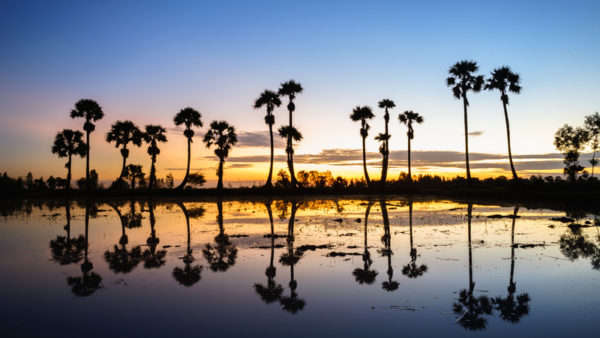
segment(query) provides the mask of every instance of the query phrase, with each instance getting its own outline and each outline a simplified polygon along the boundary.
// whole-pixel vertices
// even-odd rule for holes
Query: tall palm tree
[[[110,269],[116,273],[123,273],[125,274],[130,272],[142,261],[142,255],[141,246],[136,246],[129,250],[127,249],[128,239],[125,229],[128,227],[128,217],[121,214],[118,203],[113,202],[107,203],[114,209],[118,216],[121,223],[122,234],[119,240],[119,245],[114,245],[113,251],[108,250],[104,252],[104,257],[109,266]]]
[[[415,112],[411,111],[406,111],[399,115],[399,119],[400,123],[407,125],[408,129],[407,133],[408,145],[408,151],[407,149],[408,157],[408,175],[409,181],[412,181],[411,164],[411,141],[414,137],[413,122],[419,124],[423,123],[424,119],[422,116]]]
[[[382,283],[382,288],[387,291],[390,292],[397,290],[400,284],[396,281],[392,280],[393,276],[393,270],[391,262],[391,257],[393,254],[391,247],[391,236],[390,225],[386,203],[385,201],[381,200],[380,202],[380,206],[382,213],[382,217],[384,225],[384,234],[382,237],[382,242],[384,243],[384,247],[381,251],[382,256],[386,256],[388,266],[387,270],[388,280],[383,282]]]
[[[411,260],[409,264],[408,264],[403,267],[402,273],[410,278],[416,278],[423,275],[427,270],[427,266],[423,264],[419,266],[415,263],[418,256],[417,251],[413,244],[413,229],[412,225],[413,213],[413,202],[409,200],[408,204],[409,210],[409,223],[410,245],[410,256]]]
[[[362,138],[363,158],[363,164],[365,179],[368,186],[371,186],[371,182],[368,173],[366,163],[366,146],[365,142],[368,135],[368,131],[370,127],[368,123],[367,124],[367,119],[373,119],[374,115],[371,108],[367,106],[362,107],[358,106],[353,109],[353,113],[350,115],[351,120],[356,122],[359,121],[361,122],[360,134]]]
[[[57,154],[59,158],[69,157],[65,167],[68,169],[66,181],[66,189],[69,190],[71,185],[71,177],[72,155],[83,157],[87,154],[87,145],[82,141],[83,134],[79,131],[74,131],[69,129],[65,129],[55,135],[54,143],[51,149],[53,153]]]
[[[487,79],[485,89],[490,91],[496,89],[500,92],[500,96],[503,106],[506,126],[509,158],[512,174],[515,181],[519,179],[513,164],[511,146],[509,120],[507,110],[507,106],[509,103],[507,92],[511,92],[515,94],[519,94],[521,90],[519,75],[515,73],[507,66],[494,69],[491,73],[491,77]]]
[[[264,119],[266,124],[269,126],[270,142],[270,165],[268,177],[266,182],[265,187],[270,188],[272,187],[272,174],[273,170],[274,150],[273,130],[272,129],[273,125],[275,122],[275,118],[273,114],[275,107],[279,107],[281,105],[281,101],[278,94],[270,90],[265,90],[255,102],[254,105],[254,109],[258,109],[266,105],[267,113]]]
[[[385,132],[378,135],[375,139],[383,143],[380,145],[380,152],[383,158],[382,163],[382,167],[381,182],[382,186],[385,186],[387,178],[388,165],[389,159],[389,140],[391,136],[388,131],[389,119],[390,119],[389,110],[395,107],[395,102],[389,99],[384,99],[378,102],[379,107],[385,110],[384,118],[385,124]]]
[[[185,126],[184,135],[187,139],[187,164],[185,177],[177,189],[183,189],[188,181],[190,169],[191,151],[191,144],[193,141],[194,131],[191,127],[202,127],[201,114],[193,108],[188,107],[181,110],[174,118],[174,122],[176,126],[184,124]]]
[[[149,144],[147,151],[151,158],[151,168],[148,188],[151,189],[154,187],[156,180],[156,170],[155,165],[157,156],[160,154],[160,150],[158,147],[158,142],[167,142],[166,132],[165,128],[159,125],[146,125],[145,132],[143,136],[145,142]]]
[[[468,91],[478,92],[481,91],[484,81],[484,76],[473,74],[478,71],[478,67],[476,61],[471,61],[463,60],[453,65],[448,72],[450,76],[447,79],[447,86],[452,87],[453,94],[455,98],[463,100],[464,120],[465,151],[466,169],[468,183],[471,183],[471,176],[469,162],[468,139],[469,134],[468,129],[467,108],[469,104],[467,97]]]
[[[177,202],[177,204],[182,211],[186,220],[187,230],[187,250],[186,254],[183,258],[184,268],[175,267],[172,274],[175,279],[182,285],[188,287],[200,281],[203,267],[200,265],[191,266],[195,259],[192,254],[191,244],[190,215],[187,209],[182,202]],[[194,214],[197,218],[204,214],[204,209],[202,208],[196,210]]]
[[[352,273],[359,284],[373,284],[375,280],[378,273],[377,271],[371,269],[372,261],[370,253],[368,249],[368,219],[371,208],[373,204],[370,200],[367,205],[365,213],[364,236],[364,251],[362,255],[363,264],[363,268],[355,268]]]
[[[80,117],[86,119],[83,128],[86,133],[86,146],[87,144],[86,153],[86,189],[90,190],[90,171],[89,167],[90,147],[90,133],[95,130],[94,122],[103,118],[104,114],[102,109],[96,101],[89,99],[81,99],[75,104],[75,108],[70,113],[71,118],[76,118]]]
[[[289,100],[287,107],[289,114],[289,125],[280,128],[279,130],[280,136],[287,139],[286,151],[287,155],[287,160],[291,178],[291,184],[295,187],[299,185],[299,184],[295,176],[293,162],[293,141],[299,142],[302,138],[301,133],[293,126],[292,119],[292,115],[295,110],[295,103],[293,102],[297,94],[302,93],[303,89],[300,83],[298,83],[293,80],[282,83],[278,93],[281,96],[287,96]]]
[[[209,148],[213,145],[217,146],[214,151],[215,155],[219,157],[219,163],[217,172],[218,180],[217,189],[221,191],[223,188],[223,179],[225,158],[228,157],[230,149],[237,143],[237,136],[235,132],[235,128],[225,121],[212,121],[210,127],[203,140],[207,148]]]
[[[210,269],[215,272],[219,271],[224,272],[234,265],[236,262],[238,250],[234,244],[230,240],[225,231],[224,225],[222,200],[219,197],[216,202],[218,211],[217,220],[219,228],[219,234],[214,239],[216,245],[206,244],[205,249],[203,249],[203,254],[205,258],[209,263]]]
[[[271,231],[270,236],[271,240],[270,251],[270,261],[269,266],[265,269],[265,274],[267,278],[267,286],[257,283],[254,284],[255,291],[258,293],[263,301],[268,304],[273,302],[279,300],[283,291],[283,288],[280,284],[276,283],[274,279],[276,275],[276,268],[274,265],[274,259],[275,237],[274,229],[273,216],[271,206],[272,200],[264,203],[267,209],[270,223],[270,227]]]
[[[106,134],[106,139],[107,143],[114,142],[116,147],[122,146],[120,151],[123,158],[122,165],[122,169],[119,177],[116,181],[122,181],[125,174],[126,162],[129,155],[129,149],[126,148],[130,142],[137,147],[141,147],[143,135],[139,128],[131,121],[127,120],[123,121],[118,121],[113,124],[110,131]]]
[[[160,243],[160,239],[156,234],[155,225],[156,221],[154,213],[155,205],[153,201],[148,201],[149,219],[150,221],[151,231],[150,235],[146,241],[147,245],[147,249],[144,250],[143,254],[144,264],[144,268],[149,269],[155,268],[159,268],[166,263],[165,256],[166,258],[166,250],[157,250],[158,244]]]

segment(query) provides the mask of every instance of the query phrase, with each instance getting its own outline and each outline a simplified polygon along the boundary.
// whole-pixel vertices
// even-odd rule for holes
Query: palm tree
[[[352,274],[354,275],[356,281],[360,284],[373,284],[375,280],[378,273],[377,271],[371,269],[372,261],[368,247],[368,236],[367,232],[368,228],[368,219],[371,207],[373,203],[369,201],[366,208],[365,214],[364,237],[364,251],[362,255],[363,264],[363,268],[358,268],[354,269]]]
[[[71,177],[72,155],[83,157],[87,154],[87,145],[82,141],[83,134],[79,131],[75,131],[68,129],[64,129],[64,130],[56,134],[54,143],[51,149],[53,154],[57,154],[59,158],[69,157],[65,167],[68,169],[66,181],[66,189],[69,190],[71,185]]]
[[[391,236],[390,225],[386,203],[385,201],[381,200],[380,202],[380,206],[382,213],[382,217],[384,225],[384,236],[382,236],[382,241],[384,244],[384,249],[381,250],[382,256],[387,256],[387,262],[388,266],[387,270],[388,280],[383,282],[382,283],[382,288],[387,291],[390,292],[397,290],[400,284],[396,281],[392,280],[393,276],[393,270],[391,262],[391,257],[393,254],[391,247]]]
[[[156,234],[155,228],[156,218],[155,220],[154,210],[155,206],[153,201],[148,201],[149,217],[150,221],[151,231],[150,237],[146,241],[148,248],[143,252],[144,266],[146,269],[159,268],[166,263],[165,256],[166,258],[166,250],[157,250],[157,247],[160,242],[160,240]]]
[[[299,142],[302,138],[301,133],[293,126],[292,119],[292,115],[295,110],[295,103],[293,102],[297,94],[302,93],[303,89],[300,83],[298,83],[293,80],[282,83],[278,93],[281,96],[288,96],[289,102],[287,106],[289,114],[289,125],[280,128],[279,130],[280,136],[287,139],[286,151],[287,155],[287,160],[291,178],[291,184],[295,187],[299,185],[299,184],[295,176],[293,164],[293,141]]]
[[[407,133],[408,145],[408,177],[409,181],[412,181],[411,166],[411,141],[414,137],[413,122],[420,124],[424,122],[424,118],[416,112],[410,111],[406,111],[399,115],[399,119],[400,123],[407,125],[408,129]]]
[[[149,182],[149,189],[152,189],[154,187],[156,180],[156,170],[155,166],[157,155],[160,155],[160,150],[157,146],[158,142],[167,142],[166,132],[165,128],[159,125],[146,125],[145,132],[143,136],[145,142],[149,144],[147,151],[151,158],[151,168]]]
[[[274,150],[274,144],[272,127],[275,122],[275,118],[273,114],[274,107],[278,107],[282,104],[278,94],[270,90],[265,90],[255,102],[254,105],[254,109],[258,109],[266,105],[267,113],[264,119],[266,124],[269,126],[270,140],[270,165],[268,177],[265,186],[267,188],[272,188],[272,174],[273,170]]]
[[[205,249],[203,249],[203,255],[210,265],[210,269],[215,272],[219,271],[224,272],[234,265],[236,262],[238,250],[234,244],[229,240],[229,236],[225,232],[223,217],[223,208],[222,201],[220,198],[216,201],[218,210],[217,221],[219,228],[219,234],[214,238],[216,245],[206,244]]]
[[[270,253],[270,261],[269,266],[265,269],[265,274],[267,278],[267,286],[257,283],[254,284],[255,291],[258,293],[263,301],[268,304],[273,302],[279,300],[283,291],[283,288],[280,284],[276,283],[274,279],[276,275],[276,269],[274,265],[274,255],[275,239],[276,237],[274,231],[273,216],[271,206],[272,201],[267,201],[265,205],[267,209],[270,223],[271,234],[270,235],[271,240]]]
[[[116,273],[123,273],[125,274],[130,272],[142,261],[142,253],[140,245],[134,247],[130,250],[127,249],[128,239],[125,229],[128,227],[128,217],[121,214],[119,207],[115,202],[109,202],[108,204],[114,209],[118,216],[121,223],[122,230],[122,234],[119,240],[120,247],[115,244],[113,251],[105,250],[104,257],[109,266],[110,269]]]
[[[195,260],[192,254],[191,243],[190,220],[190,215],[187,209],[182,202],[176,202],[182,211],[186,220],[187,230],[187,250],[186,254],[183,258],[184,268],[175,267],[172,274],[175,279],[182,285],[189,287],[201,280],[202,265],[196,265],[192,266],[192,262]],[[197,218],[204,214],[204,208],[198,208],[194,214]]]
[[[192,139],[194,135],[194,131],[191,127],[202,127],[201,114],[193,108],[188,107],[181,110],[174,118],[174,122],[176,126],[184,124],[185,126],[184,135],[187,139],[187,165],[185,177],[177,189],[183,189],[188,181],[190,169],[191,151],[191,147]]]
[[[395,102],[389,99],[384,99],[378,102],[379,107],[385,110],[384,118],[385,124],[385,132],[378,135],[375,139],[383,143],[380,145],[380,152],[383,156],[382,165],[381,184],[385,187],[387,176],[389,157],[389,140],[391,136],[388,131],[389,118],[389,110],[395,107]]]
[[[417,257],[418,257],[416,248],[414,248],[413,241],[412,221],[413,217],[413,202],[409,200],[408,204],[409,210],[409,222],[410,244],[411,248],[410,251],[410,255],[411,259],[410,263],[404,266],[402,272],[405,275],[410,278],[416,278],[423,275],[428,269],[426,265],[422,264],[423,265],[418,266],[416,262]]]
[[[214,151],[215,155],[219,157],[219,163],[217,172],[218,180],[217,188],[220,192],[223,188],[223,179],[225,158],[228,157],[230,149],[237,143],[237,136],[235,132],[235,128],[227,123],[226,121],[212,121],[210,127],[203,140],[207,148],[214,144],[216,147]]]
[[[597,112],[593,114],[585,117],[584,127],[587,129],[589,136],[591,149],[593,153],[592,159],[589,160],[589,162],[592,166],[591,176],[594,177],[594,171],[595,165],[599,162],[596,158],[596,152],[598,151],[600,144],[600,114]]]
[[[496,89],[500,91],[500,98],[503,105],[506,127],[507,132],[508,150],[510,165],[514,181],[519,180],[513,163],[511,148],[510,133],[509,120],[507,110],[507,106],[509,103],[509,99],[507,93],[508,91],[518,95],[521,90],[519,74],[514,73],[507,65],[499,68],[495,69],[491,72],[491,77],[487,79],[485,87],[486,90],[492,90]]]
[[[50,248],[52,252],[52,259],[61,265],[65,265],[77,263],[83,258],[82,255],[85,248],[85,239],[82,234],[75,238],[71,238],[70,233],[71,235],[71,203],[67,200],[65,203],[65,210],[66,224],[64,228],[66,232],[66,236],[57,236],[56,239],[50,241]]]
[[[473,74],[479,70],[476,62],[464,60],[453,65],[448,72],[450,76],[447,79],[447,86],[451,87],[455,98],[463,100],[464,117],[465,153],[467,179],[468,183],[471,183],[471,177],[469,163],[468,138],[469,134],[468,130],[467,109],[469,103],[467,97],[468,91],[478,92],[481,91],[484,81],[484,76]]]
[[[83,117],[85,121],[83,128],[86,133],[86,189],[89,190],[90,188],[90,171],[89,167],[90,147],[90,133],[94,131],[95,127],[94,122],[103,118],[104,114],[102,109],[96,101],[89,99],[80,99],[75,105],[75,109],[71,110],[70,114],[71,118]]]
[[[350,116],[351,120],[356,122],[359,121],[361,122],[360,134],[362,138],[363,158],[363,163],[365,179],[368,186],[371,186],[371,182],[368,173],[366,163],[366,146],[365,141],[368,135],[368,131],[370,127],[368,123],[367,124],[367,119],[373,119],[374,115],[371,108],[367,106],[362,107],[358,106],[353,109],[353,111]]]
[[[140,147],[142,143],[143,134],[140,130],[132,121],[127,120],[125,121],[118,121],[113,124],[110,131],[106,134],[106,139],[107,143],[114,142],[116,147],[122,146],[120,151],[123,158],[121,173],[117,181],[122,181],[125,175],[126,165],[126,161],[129,155],[129,149],[126,148],[130,142],[134,145]]]

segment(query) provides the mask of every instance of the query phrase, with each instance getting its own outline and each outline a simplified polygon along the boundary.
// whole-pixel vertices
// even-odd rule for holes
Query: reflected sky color
[[[172,335],[209,334],[259,336],[281,334],[300,337],[317,332],[326,336],[360,336],[401,331],[412,336],[465,335],[469,332],[485,330],[486,336],[529,336],[534,333],[550,332],[558,337],[575,333],[588,335],[598,329],[594,310],[600,303],[598,294],[600,247],[598,228],[593,226],[574,231],[557,219],[565,216],[565,211],[519,208],[514,220],[506,216],[515,215],[514,206],[472,204],[469,238],[469,204],[439,200],[407,200],[399,198],[385,201],[352,199],[294,201],[274,201],[270,205],[273,217],[273,230],[264,200],[228,201],[222,202],[222,230],[219,226],[219,204],[212,200],[180,201],[115,201],[88,206],[87,257],[81,248],[79,259],[66,263],[55,260],[57,239],[86,237],[86,203],[70,203],[70,228],[66,228],[66,207],[59,201],[2,204],[0,223],[0,267],[7,278],[0,279],[0,294],[3,300],[0,323],[11,336],[80,335],[83,328],[96,327],[84,335],[92,337],[114,334],[168,334]],[[472,279],[472,296],[489,300],[492,310],[477,315],[483,325],[466,325],[464,309],[457,311],[456,306]],[[228,252],[236,251],[233,259],[224,259],[225,265],[212,266],[214,256],[206,253],[209,244],[213,248],[226,235]],[[498,302],[510,298],[512,291],[515,301],[524,293],[529,297],[519,315],[499,311]],[[85,296],[69,282],[86,274],[101,279]],[[117,269],[108,256],[123,246],[129,253],[131,269]],[[566,215],[583,225],[596,219],[592,214],[570,212]],[[256,284],[267,287],[271,277],[274,299],[257,292]],[[150,264],[148,251],[165,252],[158,264]],[[375,271],[372,279],[359,279],[356,268]],[[283,259],[292,246],[299,258],[290,265]],[[196,278],[181,278],[187,264],[196,268]],[[427,267],[420,274],[410,273],[410,264]],[[391,280],[398,283],[396,289],[383,287]],[[365,212],[371,202],[370,211],[365,234]],[[143,253],[136,260],[135,247]],[[285,236],[294,234],[293,243]],[[63,325],[66,317],[71,325]],[[276,234],[273,240],[265,235]]]
[[[394,116],[410,108],[425,116],[425,123],[416,128],[413,150],[463,151],[462,103],[454,99],[444,83],[448,66],[461,59],[477,60],[484,75],[506,63],[522,76],[523,94],[510,97],[513,154],[531,155],[555,152],[552,142],[554,131],[565,123],[580,125],[584,116],[598,110],[600,42],[599,2],[593,1],[564,2],[511,1],[500,4],[480,1],[436,2],[380,2],[376,4],[346,1],[289,3],[232,1],[218,2],[135,2],[5,1],[0,12],[0,37],[3,47],[0,62],[0,157],[9,159],[1,169],[16,177],[32,170],[36,176],[64,175],[63,163],[48,151],[55,132],[63,128],[81,128],[81,121],[70,120],[68,112],[79,98],[95,98],[103,107],[106,115],[92,135],[93,148],[91,164],[105,181],[117,176],[120,169],[120,153],[102,140],[112,123],[118,119],[130,119],[141,125],[158,122],[171,129],[157,165],[160,178],[169,173],[182,178],[185,165],[185,137],[173,128],[172,118],[178,110],[190,105],[201,112],[206,125],[213,119],[227,119],[241,132],[264,132],[263,111],[252,110],[252,103],[264,89],[276,89],[280,83],[293,77],[306,88],[296,101],[295,123],[305,136],[295,154],[313,155],[329,149],[360,149],[359,128],[348,117],[354,105],[376,105],[378,100],[389,97],[397,103],[390,126],[392,152],[406,150],[406,132]],[[470,97],[470,129],[479,136],[471,136],[470,151],[488,154],[506,154],[505,127],[498,93],[484,93]],[[226,171],[225,182],[262,182],[266,176],[266,163],[239,163]],[[192,165],[213,180],[216,162],[197,138],[194,144]],[[361,166],[336,166],[323,161],[311,164],[298,164],[297,170],[331,170],[334,175],[361,176]],[[415,173],[462,174],[462,165],[418,166]],[[476,168],[475,174],[482,176],[506,173],[505,160],[495,165]],[[268,155],[266,147],[235,148],[230,156]],[[144,148],[131,151],[131,162],[150,166]],[[376,118],[372,123],[371,136],[383,130],[383,112],[376,108]],[[559,168],[518,168],[525,173],[560,172]],[[74,177],[83,176],[83,161],[74,162]],[[406,166],[392,163],[390,177],[396,177]],[[276,127],[284,122],[285,109],[276,110]],[[376,154],[378,143],[370,136],[366,146]],[[285,167],[285,162],[277,162],[275,171]],[[378,177],[378,168],[373,167],[373,176]],[[285,155],[282,146],[275,153]]]

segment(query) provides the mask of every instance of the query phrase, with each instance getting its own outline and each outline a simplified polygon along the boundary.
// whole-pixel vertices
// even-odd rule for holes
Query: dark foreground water
[[[540,336],[552,337],[595,336],[600,332],[600,233],[594,215],[510,206],[483,205],[436,200],[409,201],[400,197],[384,200],[340,199],[281,201],[115,201],[109,202],[21,201],[0,203],[0,325],[3,337],[218,337],[275,337],[470,336],[479,335],[503,337]]]

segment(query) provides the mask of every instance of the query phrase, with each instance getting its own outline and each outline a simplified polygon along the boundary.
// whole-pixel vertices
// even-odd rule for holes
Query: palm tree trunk
[[[371,182],[368,173],[366,163],[366,148],[365,137],[362,138],[363,154],[363,163],[364,173],[367,184],[367,186],[371,187]]]
[[[413,239],[412,224],[413,208],[413,204],[412,202],[413,201],[409,202],[409,224],[410,244],[410,248],[411,246],[410,252],[411,258],[416,255],[412,254],[414,253]]]
[[[156,172],[155,174],[156,168],[155,170],[156,155],[152,155],[151,170],[150,176],[148,189],[153,189],[155,180],[155,178]]]
[[[389,139],[385,139],[387,140],[384,140],[384,149],[382,165],[381,184],[383,186],[385,186],[387,178],[388,165],[389,155]],[[386,113],[384,118],[385,122],[385,135],[388,136],[388,128],[389,114],[386,107]]]
[[[217,172],[218,176],[218,181],[217,188],[220,192],[223,188],[223,172],[224,160],[225,159],[221,158],[220,159]]]
[[[464,119],[465,139],[465,153],[466,167],[467,181],[470,185],[472,181],[471,178],[469,159],[468,140],[468,135],[469,137],[468,130],[467,109],[467,101],[466,94],[463,94]]]
[[[271,250],[270,263],[269,267],[273,269],[274,259],[274,247],[275,243],[274,228],[273,218],[271,206],[271,202],[269,201],[268,203],[264,203],[267,209],[268,214],[270,223],[271,235]]]
[[[89,174],[89,166],[90,146],[90,135],[89,131],[86,131],[86,143],[87,147],[86,152],[86,190],[88,190],[90,189]]]
[[[72,155],[70,152],[68,156],[67,169],[68,169],[66,185],[66,190],[70,190],[71,186],[71,173],[72,159]]]
[[[408,141],[408,176],[409,182],[412,182],[411,162],[411,139],[409,135],[407,135]]]
[[[366,209],[365,214],[364,236],[364,246],[365,252],[367,249],[367,235],[368,223],[368,219],[371,207],[372,207],[372,204],[373,203],[369,202]]]
[[[517,181],[518,177],[515,169],[514,166],[512,157],[511,144],[510,132],[509,121],[506,104],[507,103],[503,102],[504,113],[505,117],[507,136],[508,146],[508,150],[510,165],[513,177],[513,180]]]
[[[123,157],[122,164],[122,169],[120,175],[117,180],[117,181],[121,181],[122,180],[124,175],[125,175],[126,162],[126,158],[123,154],[122,159]]]
[[[289,149],[288,158],[288,165],[290,172],[291,179],[291,183],[293,187],[297,187],[299,184],[295,176],[294,168],[293,163],[293,149],[292,134],[288,135],[288,145]],[[293,126],[292,121],[292,114],[293,112],[291,108],[290,110],[290,106],[293,102],[290,98],[290,104],[288,105],[289,117],[289,124],[290,128]]]
[[[474,288],[473,276],[472,261],[472,256],[471,235],[471,229],[472,207],[472,203],[468,203],[467,219],[468,225],[468,243],[469,265],[469,296],[471,296],[473,292]]]
[[[512,222],[511,237],[511,266],[510,270],[509,291],[509,293],[511,289],[512,291],[514,274],[515,260],[515,248],[514,241],[515,229],[515,225],[517,213],[519,208],[515,205]]]
[[[272,174],[273,170],[274,152],[274,141],[273,136],[272,125],[273,124],[269,123],[270,143],[270,165],[268,177],[266,182],[265,187],[270,188],[272,187]]]
[[[591,177],[594,177],[595,160],[596,151],[595,147],[593,150],[593,154],[592,161],[591,160],[592,166]]]
[[[191,151],[191,138],[188,138],[187,141],[187,146],[188,144],[187,151],[187,167],[185,176],[183,180],[179,186],[178,185],[177,189],[183,189],[184,187],[187,183],[189,176],[190,167]]]
[[[67,233],[67,242],[71,241],[70,240],[70,227],[71,219],[70,206],[70,202],[68,201],[66,201],[65,206],[65,210],[66,222],[65,229]]]

